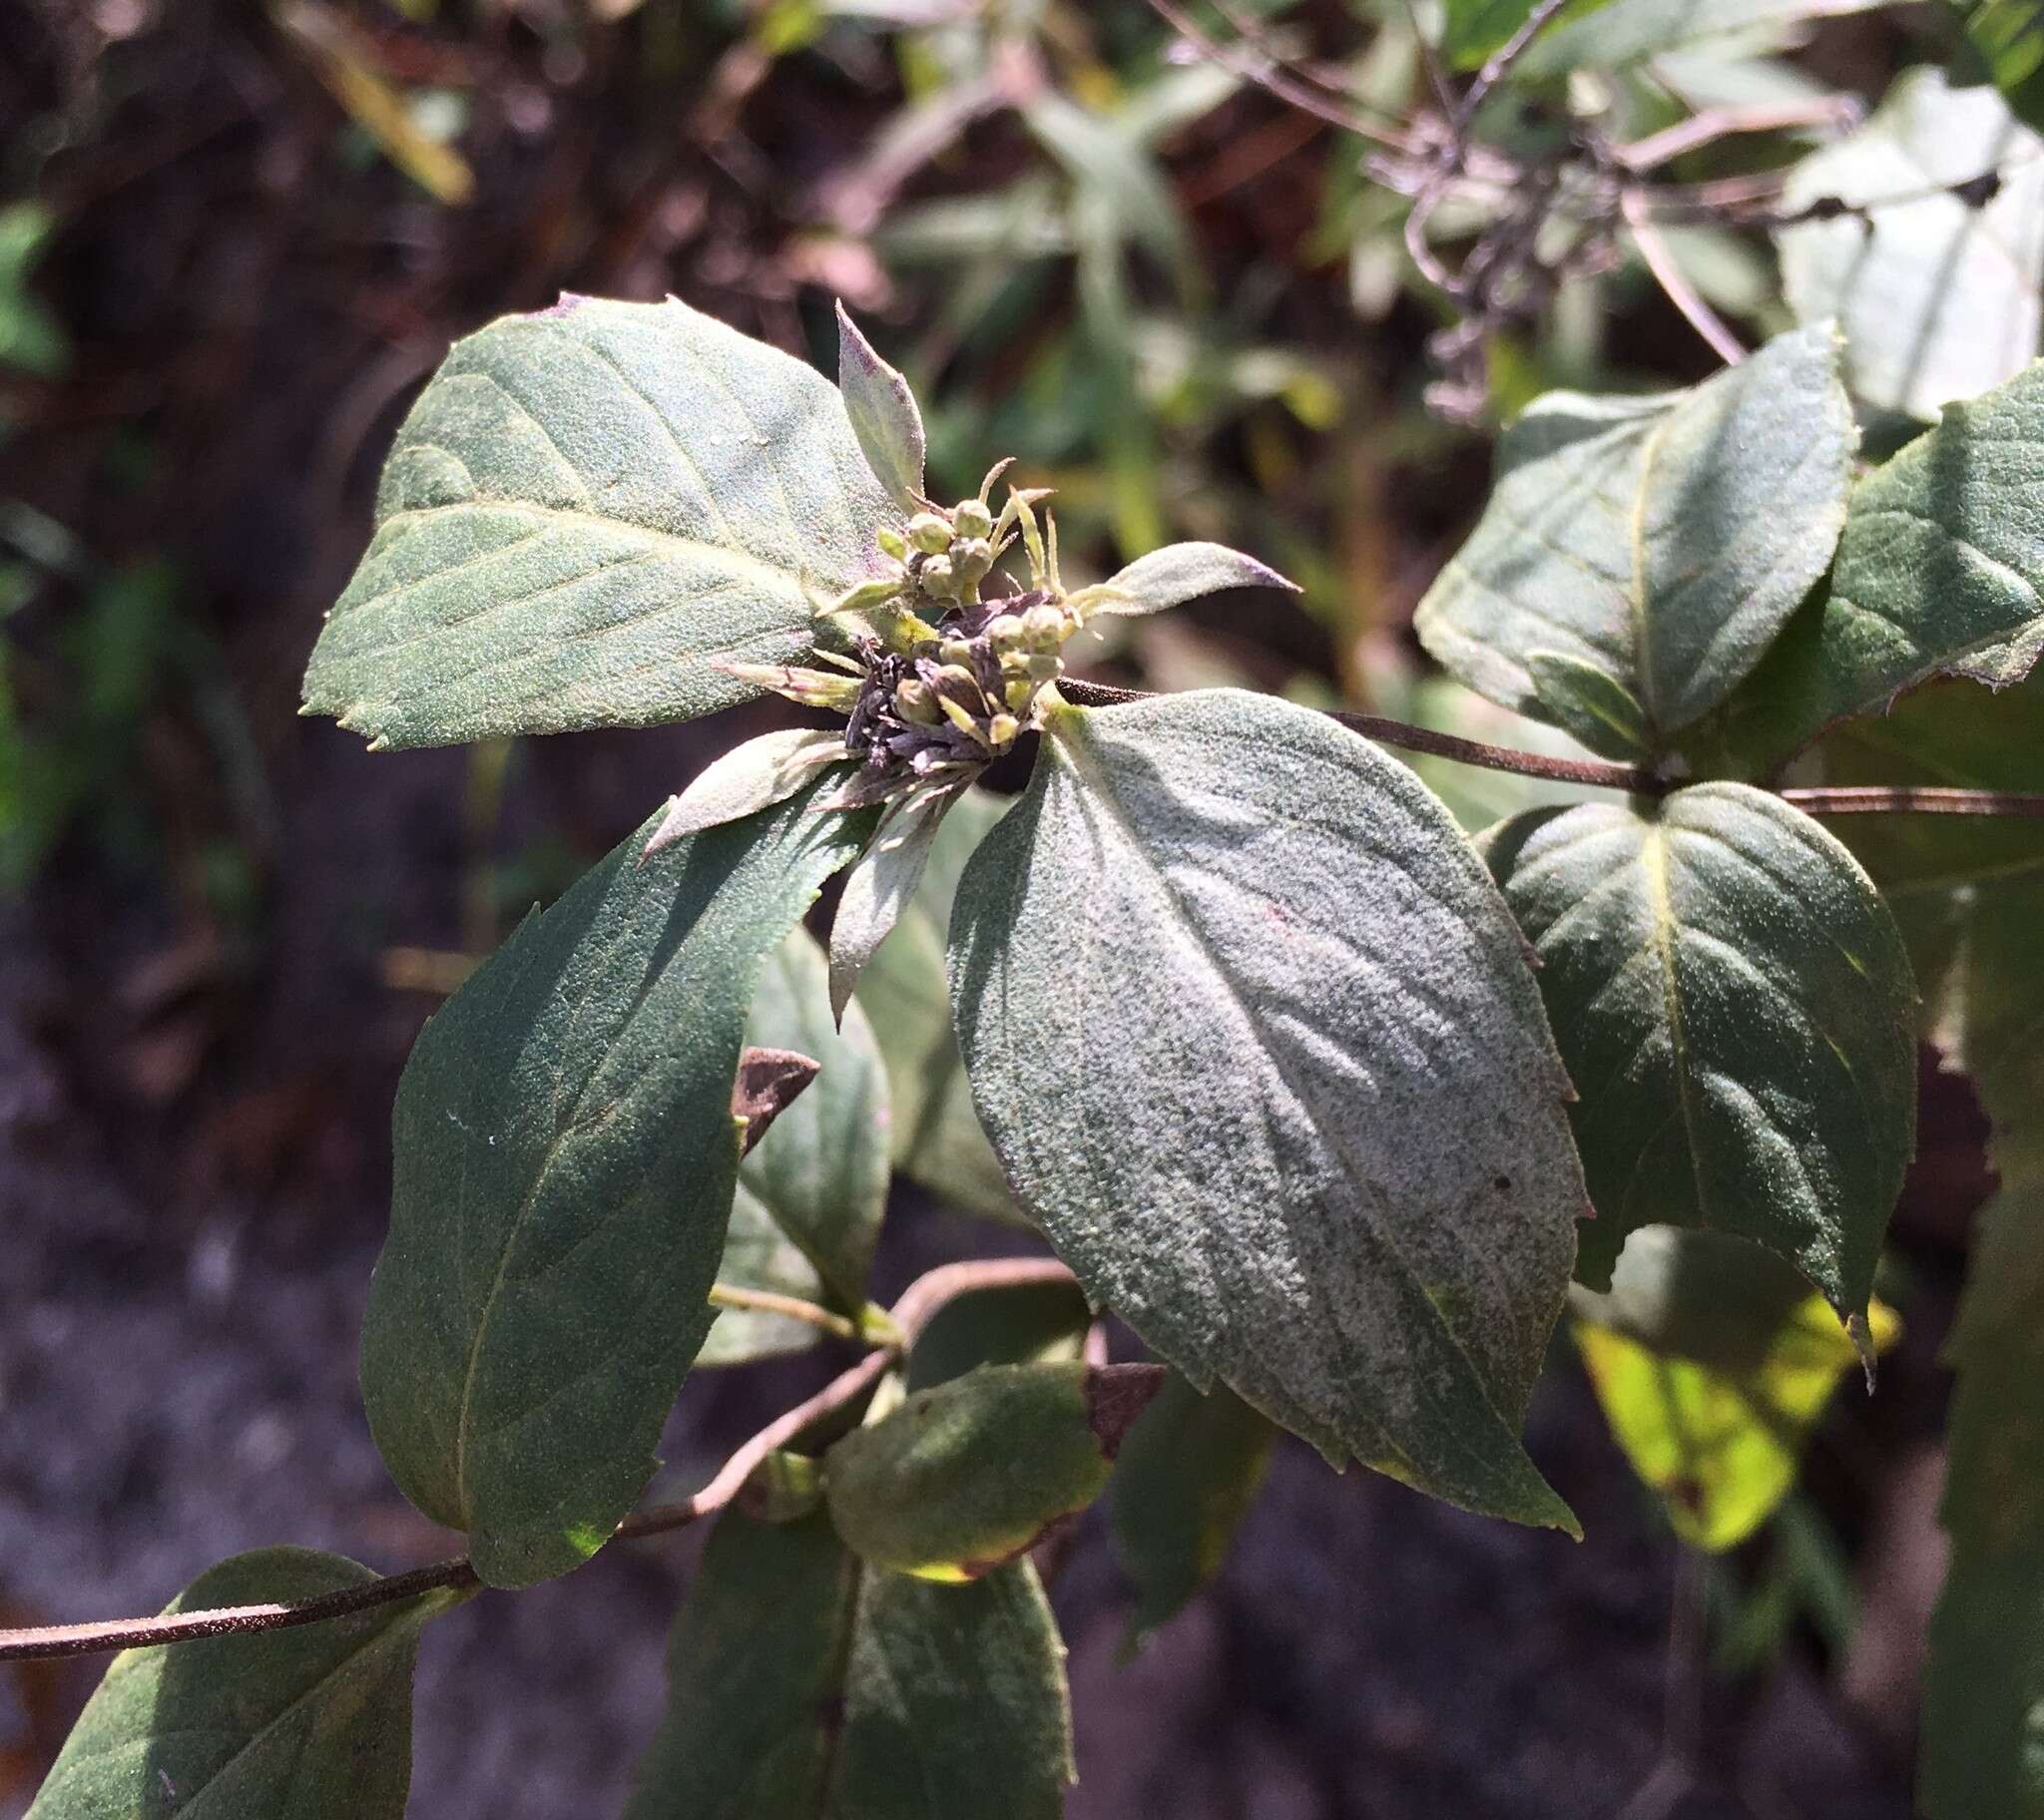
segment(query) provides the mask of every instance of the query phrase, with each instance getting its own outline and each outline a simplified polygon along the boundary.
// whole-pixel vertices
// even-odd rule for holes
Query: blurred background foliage
[[[1613,0],[1594,39],[1570,7],[1472,121],[1464,181],[1426,197],[1442,102],[1528,15],[1524,0],[1252,0],[1164,7],[1037,0],[12,0],[0,21],[0,925],[79,1106],[175,1236],[199,1232],[222,1191],[374,1228],[391,1081],[421,1016],[534,898],[548,896],[763,710],[702,726],[373,759],[333,727],[296,718],[297,679],[320,620],[365,540],[375,470],[399,416],[454,336],[563,291],[687,300],[829,369],[832,298],[842,297],[923,400],[935,495],[961,497],[996,455],[1057,492],[1068,570],[1101,573],[1171,537],[1211,537],[1259,554],[1304,589],[1118,625],[1083,658],[1102,677],[1166,689],[1232,682],[1557,753],[1570,743],[1426,672],[1410,610],[1476,518],[1496,427],[1546,388],[1663,389],[1715,371],[1710,324],[1748,346],[1835,303],[1821,245],[1767,231],[1811,156],[1831,160],[1802,205],[1956,137],[1956,116],[1895,113],[1944,71],[2007,165],[2034,158],[2044,99],[2044,10],[2019,0],[1868,8],[1837,0]],[[1934,1549],[1919,1481],[1884,1480],[1880,1456],[1933,1444],[1944,1387],[1933,1360],[1984,1178],[1978,1114],[1958,1083],[1936,1081],[1891,1274],[1905,1322],[1878,1407],[1818,1421],[1846,1359],[1829,1346],[1672,1385],[1636,1332],[1582,1325],[1612,1420],[1679,1533],[1721,1548],[1769,1526],[1706,1587],[1719,1663],[1746,1669],[1793,1645],[1848,1666],[1876,1729],[1905,1757],[1920,1609],[1896,1617],[1881,1660],[1853,1655],[1854,1578],[1894,1537]],[[1518,287],[1456,302],[1414,260],[1436,247],[1455,269],[1583,143],[1568,123],[1592,120],[1602,145],[1642,149],[1671,195],[1734,199],[1640,232],[1540,217],[1510,246]],[[1953,211],[2019,244],[1969,305],[2036,328],[2044,233],[2033,171],[1971,196],[1959,168],[1933,170],[1912,224],[1821,213],[1816,226],[1905,263]],[[1753,1431],[1763,1498],[1729,1442],[1655,1476],[1673,1409],[1772,1408],[1792,1403],[1791,1469]],[[1566,791],[1420,759],[1421,770],[1471,828]],[[1924,394],[1901,383],[1866,401],[1870,447],[1901,441]],[[1816,1428],[1811,1477],[1786,1504],[1795,1452]],[[1933,314],[1906,326],[1942,347],[1959,331]]]

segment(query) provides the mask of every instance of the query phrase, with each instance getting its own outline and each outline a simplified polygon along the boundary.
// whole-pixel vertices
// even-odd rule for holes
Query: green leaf
[[[1564,76],[1574,69],[1615,70],[1669,52],[1709,45],[1713,41],[1764,32],[1782,33],[1811,20],[1872,10],[1888,0],[1614,0],[1586,19],[1564,18],[1563,24],[1539,37],[1517,68],[1522,77],[1537,78]]]
[[[1625,758],[1650,754],[1725,698],[1758,663],[1827,566],[1843,520],[1855,436],[1830,331],[1822,326],[1776,338],[1751,358],[1688,391],[1651,400],[1594,400],[1564,393],[1536,402],[1502,438],[1497,485],[1475,532],[1421,601],[1414,624],[1427,649],[1456,677],[1499,704],[1560,724],[1594,749]]]
[[[1141,1364],[1097,1366],[1076,1362],[981,1366],[954,1380],[912,1393],[886,1416],[837,1442],[824,1458],[826,1501],[837,1533],[861,1559],[897,1572],[945,1582],[977,1579],[1019,1557],[1087,1506],[1103,1491],[1124,1435],[1163,1383],[1164,1368]]]
[[[843,1016],[859,976],[911,901],[948,808],[958,799],[955,788],[926,789],[897,799],[885,809],[870,846],[849,871],[831,925],[828,994],[832,1014]]]
[[[1473,70],[1506,44],[1531,16],[1536,0],[1445,0],[1441,51],[1456,69]],[[1562,20],[1572,20],[1603,9],[1612,0],[1576,0],[1561,13]]]
[[[1052,716],[1029,793],[978,848],[960,885],[952,926],[954,1013],[978,1108],[1024,1203],[1087,1288],[1205,1391],[1218,1380],[1339,1462],[1351,1456],[1475,1511],[1564,1526],[1574,1521],[1519,1448],[1517,1428],[1570,1272],[1584,1191],[1562,1104],[1568,1091],[1516,930],[1478,860],[1441,806],[1406,769],[1322,714],[1223,688]]]
[[[746,1026],[745,1046],[796,1051],[819,1062],[821,1071],[742,1162],[718,1283],[773,1292],[834,1308],[855,1319],[864,1309],[866,1276],[884,1212],[889,1178],[887,1090],[877,1045],[860,1009],[851,1007],[840,1030],[828,1014],[826,962],[814,939],[797,927],[766,960]],[[822,1336],[815,1326],[775,1314],[729,1309],[720,1312],[696,1361],[701,1367],[807,1348]]]
[[[1976,0],[1961,5],[1969,47],[1979,56],[2014,114],[2033,130],[2044,132],[2044,0]]]
[[[1863,128],[1794,167],[1782,200],[1790,214],[1826,200],[1874,204],[1867,222],[1851,215],[1802,223],[1777,232],[1787,296],[1800,320],[1837,317],[1846,335],[1846,381],[1869,404],[1929,419],[1952,400],[1970,397],[2013,377],[2038,353],[2044,284],[2044,143],[2015,122],[1993,89],[1950,90],[1936,70],[1913,70],[1900,77]],[[1999,171],[2000,188],[1980,207],[1948,190]]]
[[[766,732],[726,751],[703,769],[680,795],[671,799],[645,851],[648,857],[679,839],[773,806],[813,779],[819,767],[850,760],[841,732],[797,726]]]
[[[919,410],[904,377],[878,356],[839,301],[835,307],[839,333],[839,386],[848,420],[870,470],[898,506],[913,513],[924,487],[925,436]]]
[[[476,1572],[490,1585],[520,1586],[569,1570],[600,1548],[647,1482],[662,1421],[713,1319],[706,1298],[724,1248],[740,1156],[730,1098],[749,1005],[764,962],[864,834],[866,818],[813,813],[814,788],[771,811],[692,837],[639,864],[650,821],[483,965],[422,1031],[397,1090],[391,1231],[372,1281],[363,1332],[362,1389],[376,1444],[405,1495],[430,1518],[467,1531]]]
[[[906,1388],[912,1392],[960,1377],[979,1366],[1079,1361],[1093,1315],[1080,1288],[1066,1280],[988,1286],[955,1295],[942,1303],[916,1337],[907,1362]]]
[[[1863,1322],[1883,1231],[1914,1144],[1913,983],[1902,941],[1876,891],[1846,849],[1815,822],[1776,797],[1739,783],[1708,783],[1660,800],[1527,813],[1486,836],[1486,855],[1540,963],[1539,981],[1562,1053],[1580,1094],[1573,1121],[1597,1217],[1582,1233],[1577,1272],[1592,1287],[1605,1288],[1627,1234],[1646,1224],[1701,1226],[1751,1239],[1796,1265],[1846,1319]]]
[[[1057,1820],[1072,1775],[1069,1705],[1055,1622],[1032,1568],[1021,1561],[966,1586],[946,1587],[866,1567],[837,1541],[824,1514],[773,1527],[729,1512],[720,1519],[670,1642],[668,1710],[642,1764],[625,1820],[785,1820],[794,1815],[849,1820]]]
[[[1223,1387],[1203,1396],[1180,1374],[1172,1373],[1160,1394],[1132,1429],[1117,1463],[1112,1498],[1114,1536],[1120,1558],[1138,1593],[1125,1648],[1133,1653],[1214,1577],[1237,1530],[1262,1487],[1276,1431],[1266,1419]]]
[[[886,1063],[891,1101],[894,1161],[902,1173],[963,1213],[1013,1223],[1020,1218],[1003,1170],[979,1123],[952,1027],[946,976],[946,936],[959,875],[980,840],[1008,808],[1008,799],[972,788],[948,812],[936,836],[914,896],[861,975],[857,1001],[864,1008]]]
[[[1093,613],[1126,616],[1150,614],[1227,590],[1252,587],[1277,589],[1295,594],[1299,587],[1259,561],[1220,544],[1195,542],[1171,545],[1151,552],[1126,566],[1096,590],[1082,590],[1074,598],[1075,606],[1084,603]]]
[[[1881,708],[1902,692],[1948,670],[1970,670],[2000,685],[2021,680],[2044,638],[2044,529],[2034,503],[2044,485],[2044,362],[1977,400],[1952,404],[1938,427],[1912,442],[1853,489],[1827,598],[1805,612],[1724,713],[1728,742],[1752,762],[1779,762],[1834,721]]]
[[[442,1591],[335,1619],[256,1634],[230,1634],[119,1654],[90,1700],[29,1811],[32,1820],[135,1820],[174,1812],[225,1820],[402,1820],[410,1775],[411,1687],[419,1633],[425,1621],[461,1602],[466,1592]],[[207,1571],[169,1605],[166,1612],[303,1600],[373,1583],[378,1576],[350,1561],[310,1550],[278,1547],[239,1555]]]
[[[373,542],[322,631],[305,678],[305,711],[333,714],[379,749],[690,718],[760,693],[759,685],[722,674],[717,663],[785,664],[809,649],[811,609],[881,569],[874,529],[899,515],[868,468],[836,390],[810,368],[680,303],[640,304],[567,296],[546,312],[503,318],[455,345],[401,427],[381,480]]]
[[[1714,1233],[1650,1226],[1634,1234],[1615,1272],[1611,1296],[1576,1292],[1574,1338],[1613,1433],[1639,1477],[1662,1497],[1673,1528],[1684,1541],[1720,1553],[1744,1541],[1774,1514],[1793,1486],[1802,1448],[1836,1389],[1860,1361],[1821,1297],[1809,1293],[1795,1272],[1749,1244]],[[1893,1313],[1876,1300],[1869,1308],[1871,1344],[1883,1351],[1900,1332]]]
[[[1894,908],[1922,980],[1925,1032],[1950,1065],[1971,1075],[1992,1127],[1989,1148],[2000,1190],[1977,1219],[1968,1279],[1947,1356],[1958,1372],[1947,1428],[1948,1470],[1942,1518],[1952,1544],[1945,1589],[1931,1627],[1919,1769],[1920,1804],[1931,1820],[2044,1818],[2044,1764],[2036,1716],[2044,1707],[2044,979],[2036,934],[2044,924],[2044,823],[1940,816],[1856,816],[1839,821]],[[1977,788],[2044,789],[2044,676],[1994,696],[1968,683],[1946,683],[1908,699],[1888,718],[1850,723],[1827,738],[1817,753],[1834,781],[1926,782]]]

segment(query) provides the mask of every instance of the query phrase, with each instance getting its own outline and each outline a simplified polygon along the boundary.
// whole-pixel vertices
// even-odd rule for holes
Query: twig
[[[1736,365],[1746,357],[1746,347],[1685,276],[1660,232],[1648,217],[1639,192],[1629,188],[1621,193],[1620,208],[1638,251],[1666,295],[1703,339],[1726,365]]]
[[[817,1304],[788,1295],[719,1282],[712,1285],[707,1298],[712,1305],[727,1310],[773,1315],[801,1322],[842,1339],[857,1340],[863,1337],[856,1323]]]
[[[1418,149],[1411,136],[1365,119],[1333,98],[1293,78],[1283,66],[1265,56],[1240,57],[1233,46],[1222,46],[1173,0],[1148,0],[1152,8],[1174,31],[1222,68],[1282,101],[1376,145],[1410,155]]]
[[[721,1510],[735,1498],[759,1464],[812,1425],[846,1406],[898,1360],[938,1307],[964,1291],[1012,1284],[1071,1280],[1071,1271],[1051,1258],[975,1260],[938,1267],[909,1285],[891,1313],[899,1338],[869,1355],[748,1440],[701,1491],[679,1503],[649,1508],[625,1519],[614,1532],[616,1539],[642,1539],[685,1527]],[[302,1601],[203,1609],[145,1618],[111,1620],[0,1631],[0,1660],[48,1659],[164,1645],[225,1634],[269,1631],[329,1620],[445,1589],[468,1589],[481,1585],[466,1555]]]
[[[1340,710],[1322,710],[1330,718],[1377,741],[1471,765],[1540,779],[1656,797],[1672,794],[1682,783],[1644,768],[1596,760],[1573,760],[1488,744],[1381,716]],[[1771,792],[1810,814],[1923,813],[2044,819],[2044,793],[1945,786],[1859,785],[1851,786],[1788,786]],[[1110,706],[1154,697],[1155,693],[1067,678],[1057,684],[1065,699],[1077,705]]]
[[[1462,136],[1484,100],[1536,38],[1570,0],[1540,0],[1518,30],[1483,64],[1463,97],[1454,117],[1454,124],[1458,137]]]
[[[1856,97],[1837,95],[1742,108],[1707,108],[1675,125],[1637,141],[1612,147],[1613,161],[1627,170],[1643,173],[1730,135],[1828,125],[1853,126],[1861,115]]]

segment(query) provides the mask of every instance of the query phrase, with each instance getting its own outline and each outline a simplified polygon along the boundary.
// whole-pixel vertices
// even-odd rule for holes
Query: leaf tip
[[[1098,1366],[1087,1373],[1084,1390],[1088,1422],[1105,1459],[1114,1461],[1130,1428],[1162,1388],[1167,1374],[1166,1368],[1154,1363]]]
[[[743,1154],[756,1146],[774,1119],[820,1074],[820,1063],[799,1052],[750,1047],[741,1054],[731,1101],[733,1117],[742,1124],[741,1149]]]

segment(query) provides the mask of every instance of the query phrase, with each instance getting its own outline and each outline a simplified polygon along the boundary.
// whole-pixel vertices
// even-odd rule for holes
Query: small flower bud
[[[912,723],[925,726],[941,725],[942,715],[927,685],[914,679],[905,679],[896,685],[894,696],[895,705],[902,718]]]
[[[908,553],[908,544],[901,532],[891,527],[882,526],[875,532],[875,541],[884,554],[897,561],[904,561]]]
[[[982,636],[998,651],[1005,647],[1013,647],[1022,640],[1024,632],[1024,621],[1014,614],[999,614],[989,621],[983,630]]]
[[[947,556],[934,555],[926,557],[917,573],[921,587],[932,595],[947,596],[953,594],[955,582],[952,563]]]
[[[940,517],[931,513],[918,513],[911,519],[907,528],[907,541],[917,550],[932,556],[947,551],[952,540],[951,527]]]
[[[1040,653],[1031,656],[1027,662],[1027,674],[1035,682],[1044,683],[1057,680],[1065,672],[1062,659],[1054,655]]]
[[[972,675],[973,652],[970,644],[966,641],[955,639],[945,639],[939,647],[939,659],[943,665],[957,669],[968,677]]]
[[[969,540],[984,540],[990,536],[993,522],[991,513],[983,500],[975,498],[959,502],[953,513],[953,524],[957,538]]]
[[[986,731],[989,743],[996,749],[1002,749],[1013,743],[1020,730],[1019,720],[1012,712],[997,712],[989,720]]]
[[[992,567],[993,555],[991,544],[981,537],[955,542],[951,548],[951,559],[955,570],[971,582],[976,583],[985,577]]]
[[[1061,648],[1071,629],[1068,617],[1057,607],[1044,604],[1031,609],[1024,618],[1023,625],[1025,639],[1033,650],[1048,655],[1055,655]]]

